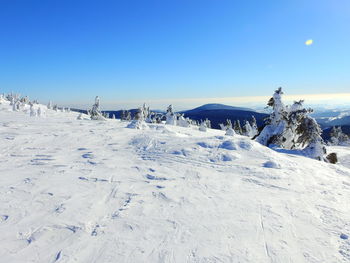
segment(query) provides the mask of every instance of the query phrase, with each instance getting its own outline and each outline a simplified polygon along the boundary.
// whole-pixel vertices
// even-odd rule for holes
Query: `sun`
[[[313,40],[312,39],[308,39],[305,43],[306,46],[309,46],[313,44]]]

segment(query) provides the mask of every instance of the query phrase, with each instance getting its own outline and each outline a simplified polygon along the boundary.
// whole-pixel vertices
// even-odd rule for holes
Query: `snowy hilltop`
[[[50,102],[47,106],[22,99],[0,97],[0,138],[1,142],[0,161],[0,226],[1,230],[0,253],[1,262],[249,262],[350,262],[350,148],[346,146],[323,146],[329,152],[338,153],[338,164],[332,164],[293,153],[291,145],[304,142],[299,137],[284,141],[283,136],[296,129],[286,121],[285,115],[299,113],[317,130],[305,111],[295,108],[285,111],[283,105],[275,104],[280,98],[276,95],[273,105],[276,118],[270,120],[269,127],[259,139],[263,142],[288,144],[288,148],[273,150],[250,138],[257,135],[257,128],[249,123],[244,125],[247,136],[237,135],[238,124],[223,125],[223,130],[212,130],[207,119],[197,126],[182,116],[176,117],[171,106],[167,109],[166,120],[146,121],[153,116],[145,105],[139,109],[136,120],[107,119],[100,111],[100,101],[98,97],[88,115],[60,108]],[[318,143],[317,135],[313,142]]]

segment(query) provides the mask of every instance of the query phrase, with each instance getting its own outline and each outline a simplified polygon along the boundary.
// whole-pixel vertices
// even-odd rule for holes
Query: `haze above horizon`
[[[17,92],[42,101],[50,100],[65,104],[89,105],[97,94],[109,105],[117,104],[132,105],[143,101],[160,105],[173,101],[183,108],[210,102],[243,105],[260,102],[271,95],[277,87],[282,86],[287,95],[306,94],[306,99],[315,103],[329,101],[336,104],[349,101],[350,79],[350,2],[346,0],[330,1],[325,0],[266,1],[184,1],[73,1],[5,0],[0,2],[0,92]]]

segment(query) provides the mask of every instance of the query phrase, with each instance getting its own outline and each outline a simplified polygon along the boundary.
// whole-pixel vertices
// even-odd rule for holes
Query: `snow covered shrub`
[[[95,101],[95,102],[92,108],[89,112],[91,120],[105,120],[105,118],[100,110],[100,100],[98,96],[96,96]]]
[[[185,118],[183,114],[179,114],[178,116],[177,125],[181,127],[189,127],[190,125],[190,123],[189,118]]]
[[[172,107],[172,105],[169,105],[166,113],[166,124],[172,125],[176,125],[177,120],[176,115],[177,114],[174,114]]]
[[[234,136],[236,134],[234,130],[233,128],[232,130],[232,126],[230,129],[229,127],[226,131],[225,135],[230,136]]]
[[[77,120],[83,120],[83,113],[80,113],[77,118]]]
[[[205,121],[202,121],[199,127],[199,130],[203,132],[206,132],[208,127],[209,129],[210,127],[210,122],[207,118]]]
[[[145,121],[139,120],[132,120],[127,126],[127,128],[136,129],[140,129],[142,130],[147,129],[149,128],[147,124],[146,125]]]

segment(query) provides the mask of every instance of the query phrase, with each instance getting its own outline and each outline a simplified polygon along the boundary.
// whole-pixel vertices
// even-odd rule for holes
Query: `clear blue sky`
[[[350,92],[350,0],[280,0],[276,1],[172,0],[153,1],[149,0],[97,1],[59,0],[0,0],[0,92],[16,91],[44,101],[50,99],[61,102],[91,102],[96,94],[105,100],[129,101],[133,100],[228,97],[269,95],[281,84],[289,94]],[[309,46],[304,45],[309,38],[315,42]]]

